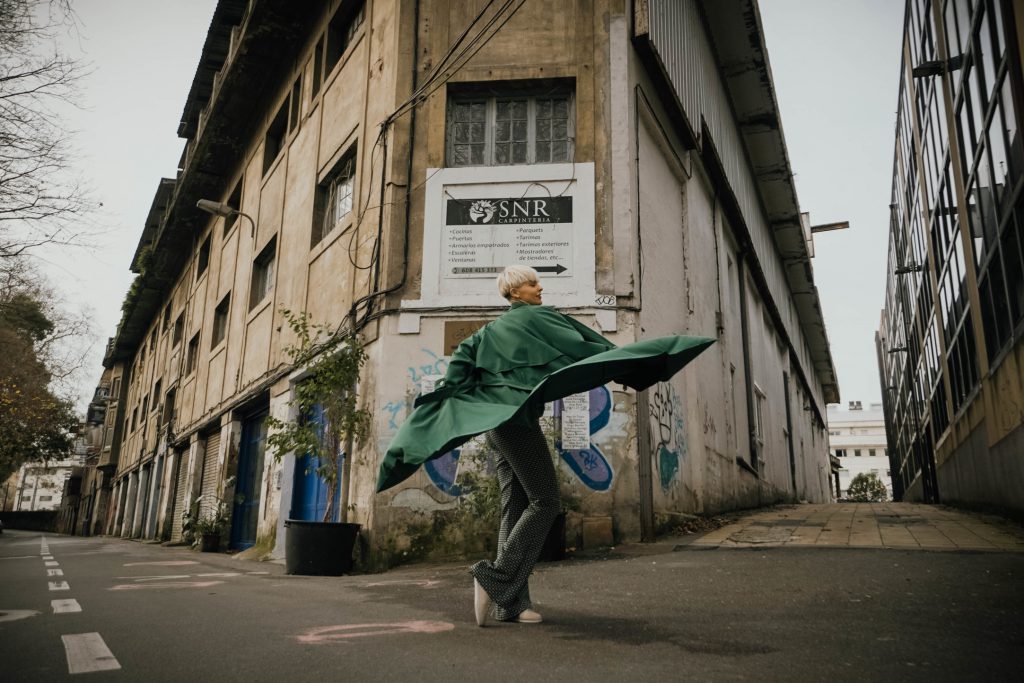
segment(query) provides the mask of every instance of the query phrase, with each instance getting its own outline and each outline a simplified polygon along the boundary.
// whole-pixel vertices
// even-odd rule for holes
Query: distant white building
[[[73,444],[71,454],[67,459],[42,462],[23,463],[18,473],[18,488],[13,509],[23,511],[56,510],[60,508],[66,481],[70,476],[74,468],[84,465],[86,453],[84,440],[78,437]]]
[[[874,472],[885,485],[889,496],[892,497],[890,465],[888,457],[884,415],[881,403],[871,403],[865,410],[861,401],[851,401],[847,410],[841,410],[838,405],[828,405],[827,413],[830,453],[838,458],[840,465],[836,496],[841,499],[846,497],[851,481],[860,473]]]

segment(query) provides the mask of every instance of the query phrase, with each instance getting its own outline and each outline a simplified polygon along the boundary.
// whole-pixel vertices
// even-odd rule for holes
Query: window
[[[331,20],[328,26],[326,34],[325,67],[325,75],[330,74],[356,36],[364,18],[365,3],[361,1],[354,7],[349,3],[344,3]]]
[[[854,456],[857,457],[861,457],[862,453],[861,449],[854,449]]]
[[[112,400],[118,400],[120,391],[121,383],[121,377],[113,378],[110,396]]]
[[[133,408],[131,415],[131,428],[130,426],[131,432],[135,430],[138,423],[138,406]]]
[[[268,295],[274,284],[274,273],[276,257],[276,235],[266,245],[254,261],[251,278],[249,305],[250,311]]]
[[[149,397],[147,394],[143,399],[142,403],[141,416],[144,421],[149,411]]]
[[[872,457],[876,456],[876,450],[874,449],[869,449],[868,452],[868,456]]]
[[[154,328],[151,332],[149,339],[149,351],[151,355],[155,349],[156,341],[156,336],[157,330]]]
[[[240,210],[241,206],[242,184],[242,179],[239,179],[226,202],[230,207]],[[224,234],[226,235],[236,223],[239,218],[239,213],[233,213],[224,218]]]
[[[837,457],[846,457],[846,453],[845,449],[837,449],[836,452]]]
[[[210,255],[210,236],[208,235],[201,245],[199,249],[197,261],[197,269],[196,278],[197,280],[204,274],[208,267]]]
[[[183,336],[184,324],[184,312],[182,312],[175,321],[172,339],[172,346],[175,347],[181,342]]]
[[[186,375],[190,374],[195,370],[198,359],[198,352],[200,340],[200,332],[197,332],[189,342],[187,351],[186,362]]]
[[[263,174],[266,174],[282,150],[285,137],[287,131],[288,103],[287,99],[281,105],[279,109],[267,130],[265,137],[263,163]]]
[[[227,329],[228,316],[230,305],[230,293],[228,293],[215,308],[211,340],[211,349],[216,347],[225,338]]]
[[[52,501],[52,496],[48,495],[44,495],[39,497],[38,501],[41,502],[47,502]]]
[[[452,94],[449,103],[447,121],[447,166],[503,165],[566,162],[574,158],[574,114],[572,96],[567,87],[548,88],[543,94],[510,86],[500,93],[478,91]]]
[[[339,161],[323,183],[317,187],[314,210],[314,221],[311,234],[311,247],[315,246],[341,222],[352,213],[353,205],[355,174],[356,151],[353,146]]]
[[[153,389],[152,393],[154,400],[153,409],[156,410],[158,406],[157,407],[157,402],[161,395],[162,379],[156,382]]]
[[[301,109],[301,96],[302,92],[301,81],[301,74],[293,84],[289,100],[289,108],[288,131],[289,133],[297,129],[300,123]]]
[[[163,313],[161,325],[161,331],[162,333],[167,331],[169,327],[170,316],[171,310],[171,305],[169,302],[165,307]]]
[[[315,98],[319,92],[322,81],[324,36],[321,36],[316,45],[314,53],[311,87],[311,98]]]

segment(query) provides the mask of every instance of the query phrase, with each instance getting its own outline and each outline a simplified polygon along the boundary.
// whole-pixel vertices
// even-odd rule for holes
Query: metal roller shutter
[[[175,499],[172,518],[171,539],[172,542],[180,541],[182,536],[182,516],[185,511],[186,488],[188,471],[188,451],[184,451],[177,454],[178,466],[177,481],[175,491]]]
[[[200,517],[211,514],[215,511],[217,503],[217,488],[219,471],[218,466],[218,456],[220,437],[220,432],[216,432],[207,438],[202,475],[200,510]]]

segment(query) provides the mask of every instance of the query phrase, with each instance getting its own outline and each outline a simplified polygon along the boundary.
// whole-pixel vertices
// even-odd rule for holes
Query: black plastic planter
[[[352,571],[352,553],[360,528],[360,524],[328,522],[315,522],[296,520],[285,520],[285,526],[287,530],[285,548],[287,573],[301,575],[337,576]]]

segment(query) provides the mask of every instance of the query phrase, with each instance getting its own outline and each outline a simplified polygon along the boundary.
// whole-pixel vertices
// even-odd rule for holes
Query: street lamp
[[[205,212],[222,217],[228,217],[233,215],[237,215],[245,218],[250,222],[251,230],[251,237],[255,238],[255,224],[252,218],[247,214],[238,210],[223,202],[218,202],[207,199],[199,199],[196,204],[197,208]]]

